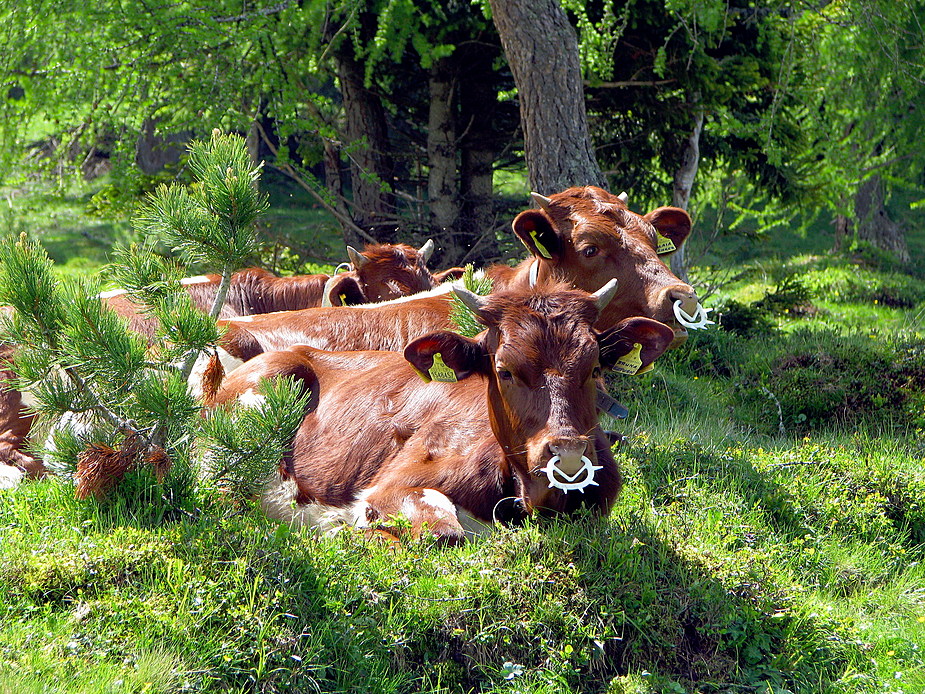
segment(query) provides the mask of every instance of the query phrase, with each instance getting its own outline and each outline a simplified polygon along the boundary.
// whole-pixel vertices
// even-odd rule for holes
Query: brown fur
[[[527,289],[531,264],[539,262],[539,280],[559,280],[586,291],[595,291],[612,279],[618,279],[618,292],[599,318],[595,327],[604,330],[635,314],[648,317],[673,326],[676,336],[674,346],[686,339],[686,331],[675,322],[672,304],[677,297],[695,297],[693,288],[677,279],[656,253],[656,229],[680,247],[690,231],[690,219],[683,210],[663,206],[643,217],[628,210],[622,200],[597,187],[572,188],[551,197],[550,211],[529,210],[518,215],[512,227],[534,255],[514,268],[497,264],[487,270],[497,289]],[[246,322],[233,319],[222,323],[230,329],[222,345],[233,354],[246,360],[267,349],[280,349],[293,344],[307,344],[321,349],[338,350],[372,349],[401,350],[408,339],[432,330],[451,329],[450,301],[430,297],[351,311],[316,309],[273,314]],[[553,258],[543,258],[529,232],[535,231]],[[594,244],[600,251],[589,259],[581,251]]]
[[[368,260],[360,267],[355,269],[359,282],[368,302],[375,303],[430,290],[440,284],[445,275],[453,270],[440,273],[441,280],[429,271],[422,256],[418,250],[405,244],[370,244],[365,247],[362,253]]]
[[[226,299],[219,315],[224,318],[262,314],[277,311],[288,311],[321,305],[326,283],[330,278],[325,274],[278,277],[261,268],[248,268],[233,274]],[[356,294],[351,293],[351,299],[356,302],[382,300],[374,297],[391,298],[432,288],[449,276],[461,271],[457,267],[434,276],[428,270],[419,251],[406,245],[377,244],[367,247],[362,253],[367,259],[361,271],[352,271],[357,283]],[[22,409],[22,395],[8,383],[15,375],[7,368],[14,349],[8,345],[0,355],[0,463],[15,465],[34,477],[43,475],[46,471],[41,461],[21,451],[35,417]],[[146,313],[124,293],[103,298],[106,305],[128,321],[129,328],[151,341],[156,336],[157,320]],[[210,310],[220,284],[220,275],[210,274],[204,281],[184,285],[195,306],[205,312]],[[216,379],[207,386],[214,389],[220,381],[220,373],[212,372]]]
[[[463,529],[455,513],[431,504],[433,489],[482,522],[492,523],[495,506],[507,497],[522,497],[528,509],[568,512],[583,504],[606,514],[620,488],[620,474],[595,413],[595,369],[600,361],[608,365],[621,353],[600,350],[592,325],[598,313],[586,293],[560,290],[491,295],[484,319],[488,327],[475,341],[442,331],[415,339],[402,354],[386,352],[327,352],[301,345],[262,354],[231,373],[210,405],[222,405],[253,389],[264,378],[296,374],[312,392],[312,404],[294,440],[291,455],[280,472],[298,484],[298,504],[315,503],[344,508],[365,496],[364,518],[358,520],[397,530],[390,519],[401,513],[409,516],[414,534],[429,532],[450,543],[463,539]],[[577,445],[602,469],[594,476],[599,485],[568,494],[550,488],[534,472],[549,459],[549,445]],[[649,349],[644,360],[652,361],[673,338],[670,328],[645,319],[633,319],[633,324],[612,329],[608,344],[643,341]],[[458,383],[422,382],[414,369],[427,371],[436,351],[457,374]],[[516,376],[511,382],[498,376],[499,369]],[[654,336],[642,336],[640,325]]]
[[[12,380],[16,377],[11,368],[16,348],[8,344],[0,344],[0,464],[7,464],[19,468],[30,477],[41,477],[46,473],[42,461],[22,451],[34,419],[34,414],[26,410],[23,405],[21,392],[12,385]]]

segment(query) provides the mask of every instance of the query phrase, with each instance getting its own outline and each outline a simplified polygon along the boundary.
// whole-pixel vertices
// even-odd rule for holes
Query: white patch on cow
[[[334,507],[316,503],[306,504],[297,504],[298,486],[293,478],[284,478],[278,471],[268,482],[261,497],[260,504],[264,512],[268,517],[288,524],[296,528],[308,527],[323,532],[335,529],[347,522],[346,514],[347,509]]]
[[[107,299],[127,294],[127,290],[123,289],[114,289],[99,293],[97,298],[103,299]]]
[[[457,519],[465,532],[469,537],[484,535],[491,532],[493,526],[478,519],[457,505],[443,493],[433,489],[424,489],[420,501]],[[403,512],[407,513],[403,506]]]
[[[210,283],[211,281],[209,277],[201,275],[187,278],[183,278],[179,281],[181,285],[190,285],[197,284]]]
[[[12,489],[17,487],[22,481],[24,477],[24,473],[18,468],[9,464],[0,463],[0,489]]]
[[[402,303],[419,299],[449,294],[452,290],[452,283],[444,283],[430,290],[424,291],[383,302],[353,305],[349,308],[369,309],[378,308]]]
[[[368,515],[367,512],[370,506],[367,500],[370,495],[374,492],[375,488],[369,488],[359,493],[355,502],[348,507],[344,515],[344,523],[360,528],[369,527]]]
[[[421,502],[450,515],[456,516],[458,511],[457,506],[443,493],[430,488],[422,490]]]
[[[23,406],[33,411],[37,411],[39,405],[39,401],[35,396],[31,388],[28,388],[20,391],[22,407]]]
[[[257,393],[253,389],[249,389],[238,396],[237,401],[241,406],[245,407],[260,408],[266,401],[266,397]]]
[[[204,373],[207,367],[211,357],[212,352],[204,352],[199,354],[187,380],[188,391],[192,397],[203,398],[202,382]],[[219,346],[217,352],[226,375],[244,363],[242,360],[235,357]]]
[[[47,435],[44,446],[45,449],[53,452],[57,450],[54,441],[54,437],[57,432],[67,429],[71,430],[75,437],[86,437],[90,435],[93,430],[92,415],[86,412],[79,413],[68,411],[61,415],[57,421],[52,425]]]

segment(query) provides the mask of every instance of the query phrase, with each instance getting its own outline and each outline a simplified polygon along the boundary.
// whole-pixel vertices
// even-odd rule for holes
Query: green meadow
[[[536,519],[447,550],[420,540],[389,546],[347,530],[323,537],[268,522],[256,507],[235,505],[206,490],[167,513],[142,490],[128,490],[103,502],[76,500],[69,480],[51,478],[0,491],[0,694],[306,692],[739,693],[914,694],[925,691],[925,379],[925,275],[860,246],[833,254],[831,234],[776,231],[754,242],[728,236],[707,248],[694,231],[692,278],[720,325],[698,332],[643,377],[612,377],[609,391],[631,410],[627,420],[605,422],[626,437],[616,451],[625,476],[624,490],[609,518]],[[55,195],[35,187],[7,197],[2,215],[11,231],[27,230],[43,242],[63,274],[98,272],[112,244],[131,234],[126,215],[113,212],[121,201],[81,189]],[[265,263],[285,272],[328,268],[343,255],[334,228],[281,183],[273,191]],[[909,232],[912,256],[921,258],[925,233]]]

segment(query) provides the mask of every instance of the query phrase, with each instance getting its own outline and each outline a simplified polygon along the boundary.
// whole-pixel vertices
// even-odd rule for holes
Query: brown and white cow
[[[220,315],[225,318],[299,309],[323,304],[336,305],[384,300],[431,289],[447,279],[461,276],[462,268],[454,268],[434,274],[426,266],[435,245],[429,240],[419,250],[404,244],[370,244],[361,252],[348,246],[348,253],[353,269],[333,277],[323,274],[279,277],[261,268],[250,268],[233,273],[230,288]],[[19,472],[0,467],[0,486],[3,480],[17,478],[22,471],[33,477],[42,475],[45,469],[40,461],[22,450],[35,417],[25,407],[22,395],[11,383],[15,377],[10,369],[14,348],[6,344],[0,350],[0,461],[16,468]],[[139,309],[123,289],[101,293],[101,298],[109,307],[128,321],[130,329],[152,340],[157,328],[157,319]],[[212,274],[180,280],[199,310],[209,311],[219,288],[220,276]]]
[[[426,266],[435,246],[428,240],[420,250],[404,244],[369,244],[360,252],[348,246],[352,269],[333,277],[326,274],[278,276],[264,269],[253,267],[232,274],[229,290],[219,314],[220,319],[323,306],[337,306],[389,300],[432,289],[448,278],[461,276],[462,269],[454,268],[435,274],[431,273]],[[153,338],[157,323],[154,318],[140,310],[123,289],[100,294],[106,305],[128,320],[131,329],[149,338]],[[181,284],[190,295],[195,306],[203,311],[210,311],[222,278],[215,273],[181,280]]]
[[[458,542],[470,531],[491,523],[504,503],[516,500],[525,511],[570,512],[583,505],[605,515],[621,487],[620,472],[598,423],[595,386],[602,371],[640,344],[643,367],[651,363],[674,339],[672,328],[643,317],[628,318],[602,333],[592,328],[616,288],[613,281],[595,295],[558,286],[498,293],[483,297],[456,290],[488,329],[473,340],[448,331],[428,333],[411,342],[403,352],[328,352],[301,345],[260,355],[232,373],[210,403],[217,406],[238,400],[254,404],[256,388],[263,379],[291,375],[311,392],[307,413],[276,478],[261,501],[269,516],[288,522],[319,527],[339,522],[400,532],[399,516],[408,520],[413,534],[430,533],[447,542]],[[593,482],[579,491],[552,487],[548,470],[554,461],[556,473]],[[422,384],[419,374],[433,381]]]
[[[598,319],[597,329],[611,328],[624,318],[638,314],[671,325],[675,331],[674,347],[686,340],[687,330],[675,320],[673,305],[679,299],[689,314],[699,304],[693,288],[673,275],[658,254],[659,235],[679,248],[690,233],[691,223],[688,214],[679,208],[661,207],[644,216],[629,211],[622,196],[615,196],[597,187],[572,188],[548,198],[536,197],[542,207],[520,213],[512,224],[515,233],[531,251],[532,256],[515,267],[495,265],[485,271],[495,282],[495,289],[524,288],[549,278],[592,292],[613,278],[619,282],[618,294]],[[321,308],[231,319],[220,322],[228,330],[221,346],[237,359],[246,360],[264,351],[300,344],[331,350],[401,350],[409,340],[430,330],[453,329],[447,287],[430,293],[383,304],[333,310]]]

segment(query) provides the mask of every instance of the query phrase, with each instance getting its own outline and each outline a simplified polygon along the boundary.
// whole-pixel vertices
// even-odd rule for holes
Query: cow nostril
[[[547,447],[552,455],[557,455],[561,457],[570,456],[580,457],[585,451],[587,447],[587,441],[582,439],[561,439],[550,442]]]
[[[678,301],[681,302],[680,307],[687,315],[694,315],[699,305],[699,301],[697,296],[693,289],[689,287],[682,288],[678,287],[668,291],[668,295],[669,303],[673,305]]]

